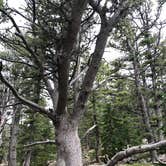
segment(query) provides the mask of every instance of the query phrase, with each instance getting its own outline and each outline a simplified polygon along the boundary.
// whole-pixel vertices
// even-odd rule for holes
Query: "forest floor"
[[[144,164],[146,163],[136,163],[134,164],[120,164],[117,166],[155,166],[149,163]],[[92,165],[88,165],[91,166],[106,166],[103,164],[90,164]]]
[[[146,163],[137,163],[133,164],[121,164],[118,166],[155,166],[152,164],[148,163],[144,164]]]

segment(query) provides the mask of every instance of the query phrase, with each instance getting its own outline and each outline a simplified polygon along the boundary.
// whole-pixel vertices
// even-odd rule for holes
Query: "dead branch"
[[[82,138],[83,139],[93,130],[98,126],[96,125],[94,125],[87,130]]]
[[[85,74],[87,71],[89,67],[90,66],[86,66],[84,70],[82,70],[72,81],[71,79],[70,86],[72,86],[80,77],[81,79],[81,76]]]
[[[25,148],[34,146],[38,145],[49,144],[53,144],[57,143],[53,140],[47,140],[45,141],[37,141],[23,146],[25,147]]]

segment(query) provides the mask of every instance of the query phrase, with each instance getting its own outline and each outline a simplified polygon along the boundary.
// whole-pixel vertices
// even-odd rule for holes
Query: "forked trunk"
[[[57,166],[82,166],[82,156],[80,140],[78,136],[78,126],[72,122],[68,120],[65,119],[67,118],[63,118],[58,126],[57,128],[56,126],[57,151]]]

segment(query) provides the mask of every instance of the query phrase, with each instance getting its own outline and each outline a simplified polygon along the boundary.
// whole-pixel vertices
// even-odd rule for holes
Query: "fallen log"
[[[125,150],[121,151],[116,154],[110,159],[106,165],[107,166],[112,166],[116,165],[119,161],[123,161],[122,160],[131,156],[135,154],[142,153],[153,150],[156,150],[160,148],[166,147],[166,140],[162,140],[164,141],[160,141],[156,143],[142,145],[136,146],[131,147]]]

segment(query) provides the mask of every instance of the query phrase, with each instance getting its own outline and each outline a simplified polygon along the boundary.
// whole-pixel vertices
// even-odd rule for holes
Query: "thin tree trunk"
[[[156,125],[157,123],[157,129],[160,129],[156,132],[156,136],[158,136],[158,141],[163,140],[164,138],[163,130],[162,129],[163,125],[163,121],[162,116],[163,118],[161,107],[161,100],[160,102],[161,98],[158,95],[157,76],[158,78],[156,68],[156,56],[153,52],[153,49],[150,43],[147,43],[147,47],[148,55],[149,53],[148,59],[150,63],[151,74],[151,78],[153,91],[153,96],[154,108],[154,112],[157,119]],[[146,37],[144,38],[148,40],[150,39],[149,30],[147,29],[144,37]],[[149,27],[149,23],[147,19],[145,23],[146,25],[144,26]],[[156,138],[157,140],[157,137]]]
[[[19,127],[20,113],[20,107],[15,106],[13,112],[12,124],[11,129],[11,135],[9,145],[8,163],[8,166],[17,166],[17,149],[16,151],[17,143],[17,139]]]
[[[93,93],[93,117],[94,125],[96,125],[95,130],[95,142],[96,140],[95,145],[95,156],[97,164],[99,161],[100,163],[99,154],[99,142],[100,144],[99,135],[100,135],[99,132],[99,128],[97,118],[96,110],[96,106],[95,93]]]
[[[163,126],[163,121],[162,116],[163,118],[161,107],[161,100],[160,102],[161,98],[158,95],[157,79],[156,71],[155,67],[155,63],[154,61],[152,65],[152,62],[150,65],[152,73],[152,81],[154,100],[154,109],[155,115],[157,118],[157,127],[159,130],[157,132],[158,137],[158,141],[163,140],[164,140],[164,136],[162,128]]]
[[[33,98],[34,96],[33,100],[35,103],[39,103],[40,99],[41,82],[41,78],[40,75],[37,75],[36,79],[34,79],[35,83],[35,84],[33,91],[34,91]],[[34,126],[35,120],[35,114],[37,114],[33,112],[31,113],[29,118],[31,119],[29,126],[30,129],[31,127],[30,133],[30,137],[29,139],[30,143],[34,142],[35,137],[34,139],[35,124]],[[32,147],[28,149],[25,153],[25,157],[23,162],[23,166],[30,166],[31,161],[32,157],[33,148]]]

